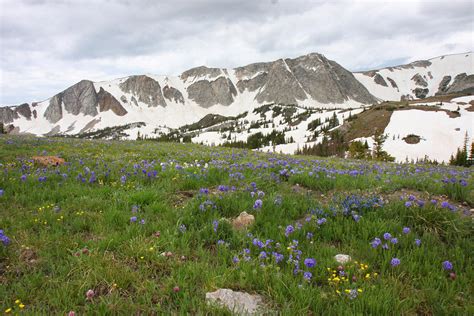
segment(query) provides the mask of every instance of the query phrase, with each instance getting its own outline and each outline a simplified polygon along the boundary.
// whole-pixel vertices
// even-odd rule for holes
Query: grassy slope
[[[472,314],[474,274],[472,219],[461,214],[460,203],[474,203],[472,170],[434,166],[375,165],[361,161],[323,160],[285,156],[273,156],[228,149],[217,149],[193,145],[140,142],[118,142],[0,137],[0,188],[5,192],[0,198],[0,227],[11,240],[9,247],[0,246],[0,308],[20,310],[14,300],[19,299],[25,304],[24,312],[63,314],[73,310],[81,314],[145,314],[183,312],[216,313],[224,311],[205,305],[204,293],[223,287],[265,295],[269,308],[290,315],[311,313],[330,315],[362,313],[382,314]],[[332,275],[337,266],[332,257],[338,253],[349,253],[357,262],[344,267],[352,279],[337,286]],[[28,162],[27,157],[44,153],[63,156],[69,164],[58,168],[41,168]],[[244,211],[254,214],[257,222],[246,232],[237,232],[222,218],[231,218]],[[292,240],[298,240],[301,253],[300,269],[312,272],[312,281],[305,281],[301,273],[293,274],[294,265],[287,262],[289,255],[297,256]],[[410,189],[416,197],[425,199],[426,207],[407,207],[397,196],[400,189]],[[369,243],[386,232],[398,237],[399,243],[386,250],[372,248]],[[264,193],[262,209],[252,209],[256,198],[251,195],[251,181]],[[429,203],[429,198],[443,199],[442,195],[457,208],[456,212]],[[457,279],[450,280],[440,264],[446,260],[452,261]],[[343,200],[355,195],[350,211],[361,216],[359,221],[354,220],[353,214],[344,215]],[[445,177],[467,180],[468,185],[442,184]],[[253,244],[253,238],[272,241],[268,247],[260,249]],[[360,288],[362,292],[352,301],[343,291]],[[305,268],[303,258],[316,258],[317,264],[312,268]],[[282,253],[286,258],[276,265],[271,252]],[[91,301],[86,301],[85,292],[92,288],[97,294]],[[235,190],[219,192],[218,185],[235,186]],[[400,266],[391,268],[390,261],[395,256],[401,260]],[[145,220],[145,224],[130,223],[131,215]],[[250,248],[250,261],[244,261],[243,248]],[[285,237],[285,228],[290,224],[296,231]],[[287,178],[279,175],[284,169],[295,171]],[[199,188],[210,188],[210,195],[199,194]],[[96,180],[89,184],[91,170],[95,172]],[[316,219],[327,218],[327,223],[318,225]],[[259,258],[261,251],[267,251],[268,259]],[[406,235],[401,232],[405,225],[412,231]],[[414,245],[415,237],[421,239],[421,247]],[[386,202],[382,205],[374,204],[380,197]],[[161,256],[166,250],[174,254],[170,257]],[[47,176],[46,182],[38,182],[39,176]],[[131,211],[134,205],[140,206],[137,214]],[[215,232],[213,223],[216,219],[220,223]],[[357,170],[360,174],[346,174],[350,170]],[[74,255],[86,248],[89,253]],[[22,173],[27,175],[25,182],[20,179]],[[226,245],[217,245],[218,240],[224,240]],[[181,289],[176,293],[172,290],[176,285]],[[126,182],[121,182],[121,175],[126,175]],[[234,256],[241,261],[233,264]],[[77,178],[80,173],[86,182]]]

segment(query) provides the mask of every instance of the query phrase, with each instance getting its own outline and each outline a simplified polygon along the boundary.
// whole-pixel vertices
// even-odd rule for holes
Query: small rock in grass
[[[334,257],[337,262],[341,264],[344,264],[350,261],[351,261],[351,257],[349,255],[343,254],[338,254]]]
[[[246,212],[242,212],[239,216],[232,221],[232,224],[234,228],[238,230],[243,229],[249,226],[254,223],[255,219],[255,218],[253,215],[249,214]]]
[[[234,291],[229,289],[219,289],[214,292],[210,292],[206,293],[206,301],[209,303],[214,303],[218,305],[223,306],[227,308],[231,311],[241,315],[254,315],[260,312],[263,306],[263,298],[259,295],[253,295],[243,292]]]

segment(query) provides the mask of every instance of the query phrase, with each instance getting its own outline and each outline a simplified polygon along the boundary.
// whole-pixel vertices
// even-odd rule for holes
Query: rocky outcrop
[[[51,98],[49,102],[49,106],[46,109],[44,113],[44,117],[51,123],[55,123],[62,119],[62,93],[59,93]]]
[[[193,80],[206,78],[204,79],[208,80],[213,79],[218,77],[223,74],[222,70],[219,68],[209,68],[205,66],[199,66],[201,67],[196,67],[188,70],[182,73],[180,77],[185,82],[189,79]]]
[[[389,77],[387,77],[387,79],[390,83],[392,87],[397,89],[398,91],[398,87],[395,81]]]
[[[451,81],[452,77],[448,75],[446,76],[444,76],[439,85],[438,90],[436,94],[437,95],[444,94],[447,92],[449,84]]]
[[[96,93],[93,82],[88,80],[83,80],[78,83],[74,85],[62,92],[62,100],[64,105],[64,109],[69,113],[73,115],[77,115],[81,113],[85,115],[96,116],[98,113],[97,109],[98,99],[97,93]]]
[[[419,74],[415,74],[411,79],[413,81],[414,81],[417,86],[423,87],[427,87],[428,85],[428,84],[424,78]]]
[[[214,292],[209,292],[205,294],[206,301],[210,304],[215,304],[226,308],[237,315],[256,315],[265,314],[263,310],[264,308],[264,301],[262,296],[258,295],[252,295],[248,293],[236,291],[229,289],[219,289]]]
[[[20,115],[21,115],[29,120],[31,120],[32,113],[30,107],[28,103],[23,103],[15,108],[15,112]]]
[[[386,87],[388,86],[386,82],[382,76],[378,73],[376,73],[374,77],[374,82],[378,84]]]
[[[168,100],[172,102],[184,104],[184,98],[181,92],[175,88],[167,85],[163,87],[163,96]]]
[[[447,94],[454,93],[474,93],[474,75],[467,75],[466,73],[462,73],[457,75],[454,79],[453,83],[449,87],[446,92]]]
[[[273,63],[269,70],[267,79],[265,84],[256,96],[256,100],[260,103],[273,103],[294,104],[307,98],[306,93],[298,82],[286,63],[285,60],[281,59]]]
[[[148,105],[150,107],[156,107],[161,106],[165,107],[167,105],[162,93],[160,84],[155,80],[147,76],[143,75],[136,76],[131,76],[125,81],[120,84],[120,88],[123,92],[132,94],[138,97],[138,101]]]
[[[127,112],[122,106],[120,103],[113,95],[106,91],[101,87],[99,91],[98,96],[99,111],[102,112],[109,111],[109,110],[113,111],[116,115],[120,116],[124,116]]]
[[[423,99],[421,98],[425,98],[428,94],[429,93],[429,89],[425,88],[415,88],[415,89],[411,91],[415,94],[416,98]]]
[[[217,104],[228,106],[234,101],[234,97],[237,95],[237,91],[230,79],[224,77],[220,77],[214,81],[202,80],[198,81],[190,85],[187,89],[188,94],[189,98],[196,102],[196,103],[202,107],[207,108]]]
[[[321,54],[311,54],[293,59],[287,59],[286,61],[294,76],[307,94],[317,101],[324,104],[333,103],[333,104],[342,103],[351,99],[361,103],[368,104],[377,102],[377,99],[369,93],[367,89],[357,80],[355,79],[354,75],[335,62],[329,60]]]
[[[267,80],[268,76],[267,72],[263,72],[249,79],[239,80],[236,85],[240,93],[244,92],[246,90],[252,92],[257,90],[264,86]]]
[[[18,114],[11,108],[13,107],[0,107],[0,122],[4,124],[10,123],[14,121],[14,120],[18,118]]]

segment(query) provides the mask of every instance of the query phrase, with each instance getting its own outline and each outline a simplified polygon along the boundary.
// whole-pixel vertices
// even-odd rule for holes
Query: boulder
[[[343,264],[347,263],[351,261],[351,257],[349,255],[343,254],[336,254],[334,258],[338,263]]]
[[[251,225],[255,222],[255,217],[251,214],[246,213],[248,212],[242,212],[239,216],[232,220],[232,225],[235,229],[239,230],[244,229]]]
[[[206,301],[210,304],[215,304],[224,307],[228,309],[232,312],[238,315],[250,315],[261,314],[264,306],[263,303],[263,297],[259,295],[253,295],[243,292],[234,291],[229,289],[219,289],[214,292],[210,292],[206,293]]]

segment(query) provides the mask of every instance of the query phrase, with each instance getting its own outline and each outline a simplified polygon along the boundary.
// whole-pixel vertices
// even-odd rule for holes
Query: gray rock
[[[31,120],[31,117],[32,113],[30,107],[28,103],[23,103],[15,108],[15,111],[16,113],[21,115],[29,120]]]
[[[389,77],[387,77],[387,79],[390,83],[392,87],[397,89],[398,92],[398,87],[395,81]]]
[[[419,74],[417,73],[410,79],[415,82],[416,85],[422,87],[427,87],[428,85],[428,84],[424,78]]]
[[[289,67],[302,88],[315,100],[321,103],[342,103],[350,99],[354,100],[361,103],[368,104],[377,102],[377,99],[372,95],[367,90],[354,76],[354,75],[335,62],[329,60],[321,54],[311,54],[297,58],[286,60]]]
[[[452,77],[448,75],[447,75],[445,76],[444,76],[442,80],[441,80],[439,85],[438,90],[436,93],[436,95],[439,95],[444,94],[447,92],[449,84],[451,81]]]
[[[184,104],[184,98],[181,92],[177,89],[173,87],[166,85],[167,86],[163,87],[163,96],[170,101],[172,101],[176,103],[179,103]]]
[[[351,261],[352,260],[350,256],[345,254],[336,254],[334,258],[338,263],[343,264],[344,264]]]
[[[188,86],[187,90],[189,98],[193,100],[202,107],[207,108],[217,104],[228,106],[234,101],[234,96],[237,95],[237,91],[230,79],[224,77],[220,77],[215,80],[210,82],[207,80],[200,80]]]
[[[0,107],[0,122],[4,124],[10,123],[14,121],[14,120],[18,118],[18,114],[14,111],[13,107]]]
[[[421,98],[425,98],[428,94],[429,93],[429,89],[425,88],[415,88],[415,89],[411,91],[415,94],[416,98],[423,99]]]
[[[238,315],[250,315],[261,314],[264,307],[263,302],[263,298],[259,295],[253,295],[243,292],[239,292],[228,289],[219,289],[214,292],[210,292],[206,293],[206,301],[211,304],[215,304],[224,307],[228,309],[232,312]]]
[[[119,116],[123,116],[127,114],[127,112],[122,106],[120,103],[113,95],[106,91],[101,87],[98,94],[98,98],[99,110],[100,112],[104,112],[110,110],[112,110],[115,114]]]
[[[130,93],[138,97],[138,101],[148,105],[150,107],[156,107],[161,106],[166,107],[166,102],[161,91],[161,87],[158,82],[151,78],[147,76],[143,75],[137,76],[130,76],[127,80],[120,84],[120,88],[123,92]]]
[[[135,97],[133,95],[131,98],[131,102],[136,106],[138,107],[138,103]]]
[[[235,74],[238,80],[243,80],[251,78],[255,76],[256,74],[261,73],[268,73],[273,63],[271,62],[267,62],[269,63],[255,63],[240,67],[234,68]]]
[[[378,73],[376,73],[376,75],[374,77],[374,82],[378,84],[383,86],[388,87],[387,83],[386,82],[382,76]]]
[[[97,109],[98,99],[97,93],[96,93],[93,82],[88,80],[83,80],[78,83],[70,87],[62,92],[62,101],[64,105],[64,109],[69,113],[76,115],[81,113],[85,115],[96,116],[98,113]]]
[[[51,123],[55,123],[62,119],[62,93],[59,93],[51,98],[49,102],[49,106],[46,109],[44,113],[44,117]]]
[[[251,92],[255,91],[263,87],[265,84],[267,80],[268,76],[268,74],[264,72],[259,74],[254,77],[249,79],[239,80],[236,85],[240,93],[245,92],[243,91],[247,90]]]
[[[125,95],[122,95],[120,98],[120,100],[124,103],[128,103],[128,101]]]
[[[272,63],[272,65],[269,71],[267,79],[263,87],[256,96],[256,100],[260,103],[271,103],[294,104],[307,98],[304,90],[288,67],[285,61],[282,59]]]
[[[209,79],[216,78],[222,75],[222,70],[219,68],[209,68],[205,66],[199,66],[201,67],[196,67],[188,70],[182,73],[180,77],[183,81],[187,81],[189,77],[190,78],[193,79],[203,77],[208,75]]]
[[[447,94],[456,93],[470,93],[470,94],[474,93],[474,75],[467,75],[466,73],[462,73],[457,75],[454,79],[453,83],[449,87],[446,92]]]
[[[44,136],[53,136],[59,134],[60,130],[60,126],[58,125],[56,125],[56,126],[52,128],[49,132],[44,134]]]

